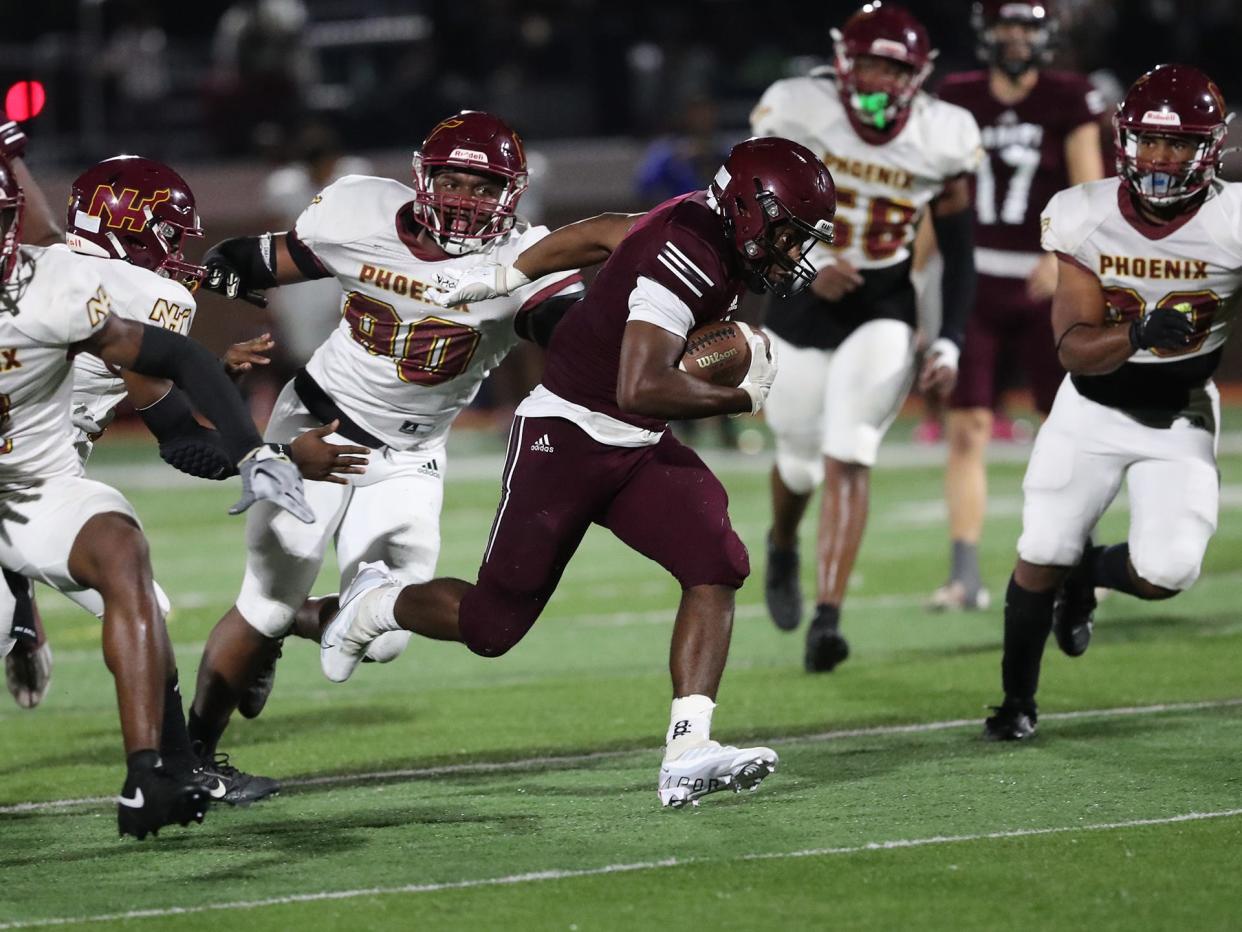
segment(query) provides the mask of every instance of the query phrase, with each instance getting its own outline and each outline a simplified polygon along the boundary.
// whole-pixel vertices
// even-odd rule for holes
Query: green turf
[[[721,739],[772,741],[782,755],[781,770],[753,797],[714,796],[687,813],[660,812],[654,790],[668,701],[667,644],[677,592],[659,569],[599,532],[589,535],[543,620],[517,650],[500,660],[482,661],[457,646],[417,641],[396,664],[366,667],[344,687],[323,680],[311,645],[289,643],[269,708],[257,722],[237,722],[223,742],[244,767],[292,779],[285,795],[247,810],[215,809],[203,826],[168,830],[153,844],[116,840],[113,806],[87,805],[0,814],[0,924],[414,885],[436,888],[129,921],[126,927],[184,929],[242,922],[252,929],[556,928],[753,927],[1105,928],[1234,928],[1242,818],[1093,828],[1242,808],[1242,705],[1058,718],[1071,711],[1235,699],[1242,631],[1236,596],[1242,576],[1242,456],[1222,458],[1225,505],[1201,581],[1173,602],[1141,604],[1117,595],[1101,605],[1095,645],[1082,660],[1048,654],[1041,696],[1041,735],[1031,747],[996,747],[977,741],[977,721],[998,697],[1000,614],[928,616],[919,602],[942,579],[945,547],[936,468],[879,469],[874,476],[873,520],[843,617],[855,654],[831,677],[809,677],[800,670],[801,637],[777,632],[764,617],[755,581],[741,592],[732,653],[715,722]],[[34,713],[0,703],[0,806],[114,794],[120,781],[120,746],[110,680],[100,658],[98,623],[41,589],[57,662],[53,692]],[[170,623],[187,680],[210,626],[234,598],[244,557],[240,522],[223,514],[236,490],[225,485],[142,489],[137,474],[125,488],[147,525],[158,576],[178,608]],[[471,576],[491,519],[497,480],[451,481],[446,496],[442,572]],[[1013,558],[1021,466],[996,467],[983,570],[1000,591]],[[761,554],[767,507],[762,469],[724,470],[737,526],[754,554]],[[824,738],[825,731],[958,720],[969,725]],[[477,882],[555,871],[599,871],[611,865],[634,870],[479,886]],[[96,462],[106,468],[142,461],[128,444],[104,445]],[[1118,509],[1103,523],[1104,540],[1123,536],[1128,515]],[[874,851],[868,844],[962,839]]]

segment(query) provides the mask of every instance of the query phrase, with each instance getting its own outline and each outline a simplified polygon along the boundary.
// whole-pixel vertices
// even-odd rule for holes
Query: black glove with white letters
[[[1161,307],[1155,309],[1132,322],[1129,331],[1130,344],[1136,351],[1153,349],[1172,350],[1183,349],[1189,344],[1194,333],[1194,324],[1189,314],[1177,309]]]

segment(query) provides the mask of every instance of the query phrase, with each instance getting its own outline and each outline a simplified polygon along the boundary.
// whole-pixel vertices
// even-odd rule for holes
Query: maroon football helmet
[[[1217,85],[1202,71],[1187,65],[1160,65],[1140,77],[1130,88],[1114,116],[1114,142],[1117,171],[1124,185],[1141,200],[1155,207],[1166,207],[1191,197],[1211,185],[1218,170],[1231,113],[1226,115],[1223,97]],[[1144,135],[1169,136],[1192,140],[1196,146],[1194,154],[1185,162],[1157,162],[1139,158],[1139,140]]]
[[[8,282],[15,270],[19,254],[21,229],[24,210],[24,195],[8,160],[0,155],[0,287]]]
[[[1015,79],[1032,68],[1048,64],[1052,58],[1058,26],[1051,0],[975,0],[972,9],[972,22],[977,38],[977,51],[980,59],[998,67]],[[1006,43],[998,40],[995,33],[996,27],[1011,24],[1025,27],[1025,34],[1030,53],[1025,56],[1011,56],[1007,54]]]
[[[414,152],[412,162],[416,212],[419,219],[447,253],[458,255],[478,251],[491,241],[508,233],[516,221],[516,206],[528,183],[526,159],[521,138],[500,119],[486,112],[463,111],[436,124],[420,148]],[[433,175],[446,170],[491,176],[503,182],[502,194],[496,201],[463,195],[441,193],[434,190]]]
[[[853,124],[866,132],[892,135],[899,131],[906,121],[911,103],[931,72],[937,52],[932,49],[926,30],[918,20],[903,7],[879,0],[866,4],[846,22],[840,30],[833,30],[836,75],[841,96]],[[902,65],[903,76],[897,79],[861,84],[856,73],[857,60],[861,55],[885,59]]]
[[[193,291],[203,279],[206,270],[183,259],[183,245],[186,236],[203,236],[193,194],[184,178],[167,166],[151,159],[122,155],[102,161],[79,176],[72,184],[67,213],[66,242],[73,251],[113,259],[119,259],[179,281]]]
[[[836,200],[835,184],[827,168],[811,151],[801,145],[780,137],[756,137],[735,145],[709,187],[709,203],[718,212],[748,274],[750,287],[757,292],[769,290],[783,297],[803,291],[815,278],[816,270],[806,255],[814,244],[832,242]],[[801,243],[798,259],[789,255],[790,246]]]

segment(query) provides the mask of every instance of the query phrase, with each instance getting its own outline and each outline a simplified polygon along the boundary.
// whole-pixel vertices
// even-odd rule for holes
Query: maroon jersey
[[[735,308],[745,286],[742,270],[718,214],[706,205],[706,192],[697,192],[663,202],[633,227],[603,266],[584,298],[573,307],[555,329],[545,362],[544,387],[561,398],[646,430],[659,432],[666,428],[666,422],[619,409],[616,398],[622,338],[630,315],[631,298],[641,277],[649,279],[669,290],[693,314],[694,326],[726,318]]]
[[[1062,71],[1041,71],[1036,85],[1025,99],[1014,105],[1001,104],[989,91],[989,72],[981,70],[946,76],[938,96],[971,112],[980,127],[986,158],[981,162],[973,182],[976,211],[976,246],[987,249],[1032,253],[1040,252],[1039,215],[1053,194],[1069,186],[1065,153],[1065,138],[1081,125],[1096,121],[1103,109],[1102,101],[1085,76]]]

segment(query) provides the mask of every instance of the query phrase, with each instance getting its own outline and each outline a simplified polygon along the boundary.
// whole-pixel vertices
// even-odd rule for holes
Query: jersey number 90
[[[373,355],[393,357],[399,379],[404,382],[425,385],[437,385],[457,377],[465,371],[474,355],[481,337],[480,332],[472,327],[435,317],[428,317],[406,324],[393,306],[358,292],[350,292],[346,300],[344,315],[353,339]]]

